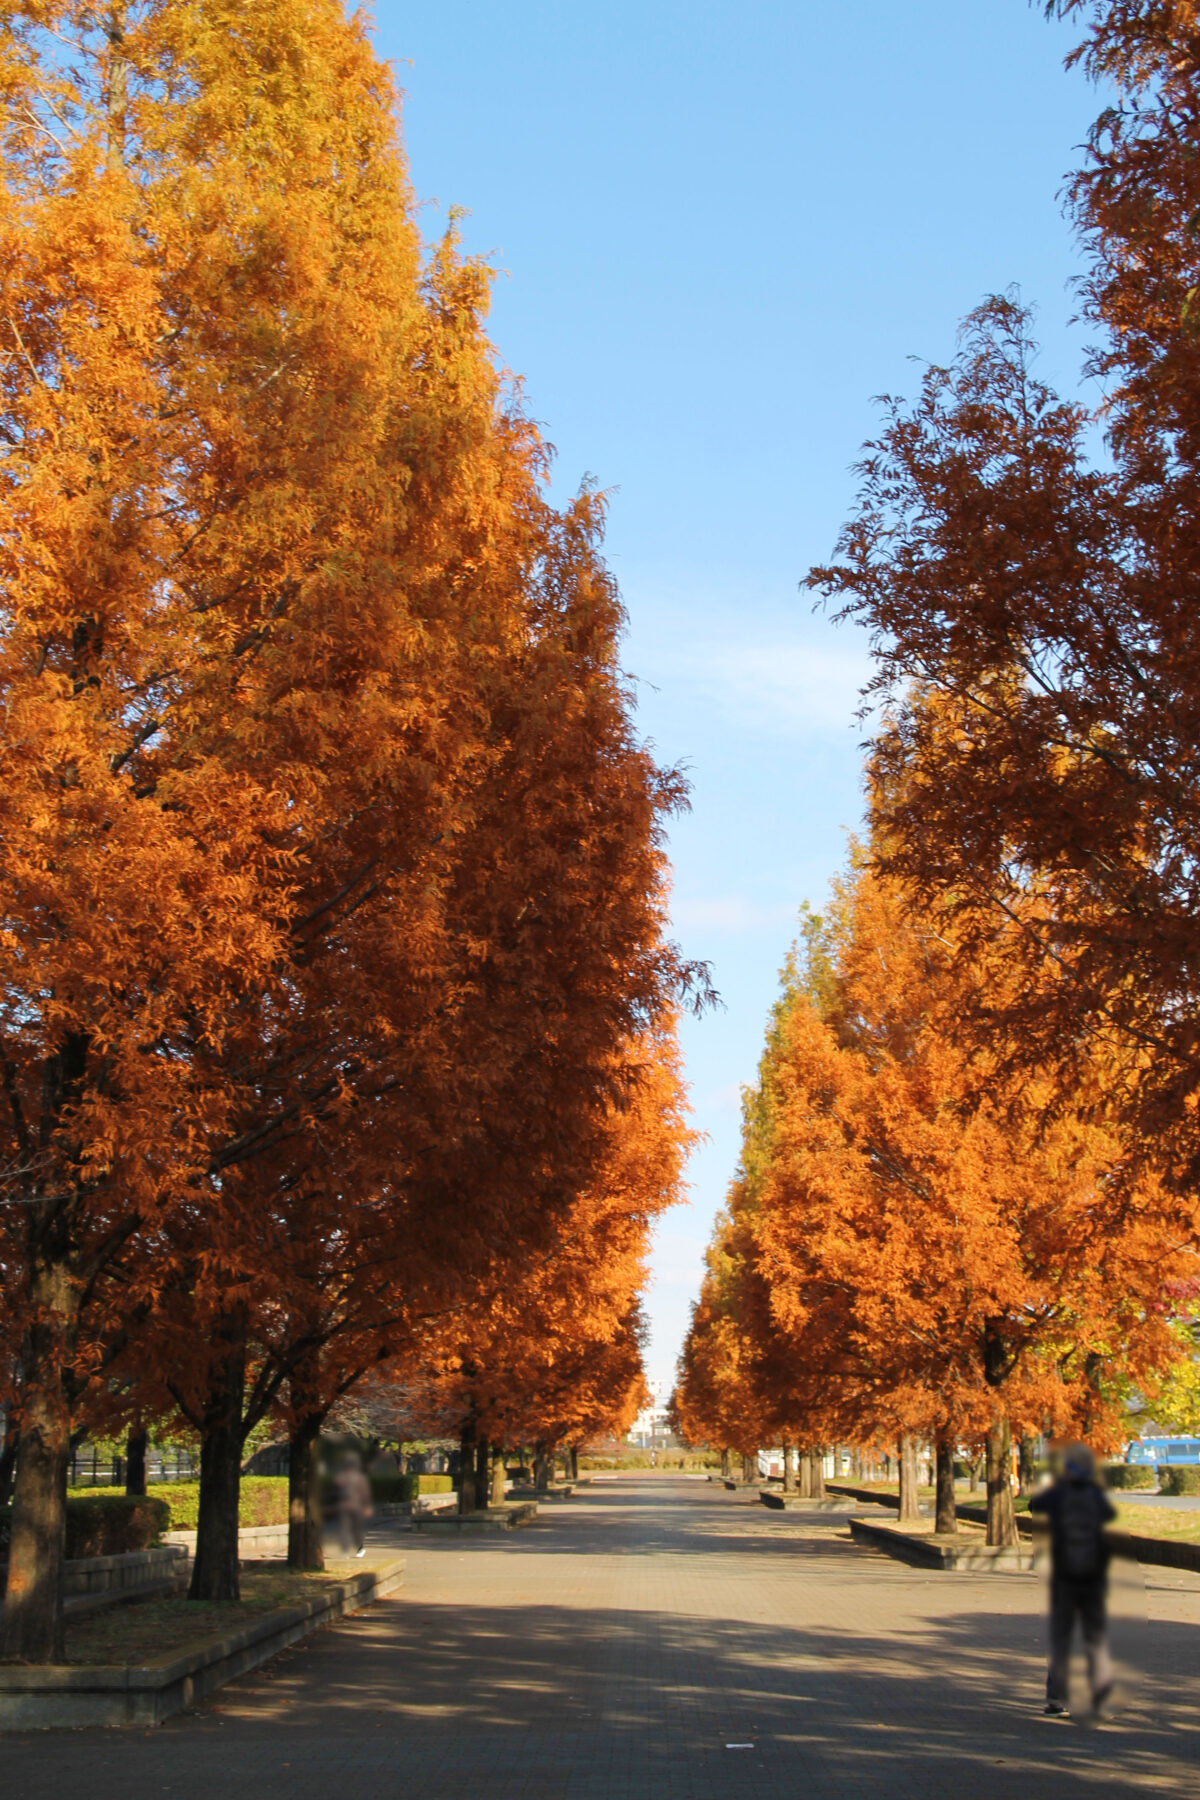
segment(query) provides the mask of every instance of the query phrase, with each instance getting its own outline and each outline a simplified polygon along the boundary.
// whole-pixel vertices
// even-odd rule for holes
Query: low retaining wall
[[[413,1515],[414,1530],[444,1532],[466,1529],[477,1531],[509,1530],[536,1521],[538,1514],[538,1503],[526,1501],[478,1510],[468,1514],[446,1513],[421,1516]]]
[[[165,1546],[120,1555],[68,1560],[64,1566],[63,1593],[65,1599],[92,1595],[134,1591],[182,1575],[186,1561],[186,1554],[176,1546]]]
[[[1106,1534],[1113,1556],[1152,1566],[1169,1567],[1200,1572],[1200,1544],[1112,1529]],[[829,1491],[899,1509],[898,1496],[829,1483]],[[986,1525],[987,1513],[986,1506],[968,1503],[955,1505],[957,1518]],[[1033,1539],[1035,1532],[1035,1517],[1025,1513],[1017,1513],[1015,1517],[1019,1536],[1023,1539]]]
[[[159,1597],[175,1591],[186,1580],[188,1559],[185,1551],[175,1545],[118,1555],[67,1560],[64,1566],[63,1591],[65,1609],[74,1616],[134,1599]],[[0,1563],[0,1597],[4,1592],[7,1576],[7,1563]]]
[[[991,1547],[982,1542],[955,1543],[946,1538],[936,1540],[930,1535],[905,1532],[897,1525],[854,1518],[849,1522],[852,1540],[880,1549],[912,1566],[979,1571],[1025,1572],[1033,1568],[1033,1552],[1031,1547],[1022,1546],[1001,1548]]]
[[[107,1726],[154,1726],[267,1660],[317,1628],[387,1596],[403,1585],[405,1561],[397,1557],[357,1573],[311,1600],[264,1614],[225,1636],[199,1645],[195,1649],[140,1666],[0,1665],[0,1728],[21,1730]]]
[[[785,1494],[777,1489],[761,1489],[759,1496],[761,1504],[772,1510],[799,1511],[847,1512],[855,1510],[859,1503],[851,1499],[838,1497],[806,1498],[796,1494]]]
[[[288,1526],[286,1522],[282,1524],[239,1528],[238,1541],[239,1558],[249,1559],[276,1554],[286,1555],[288,1542]],[[193,1528],[168,1532],[163,1535],[163,1545],[177,1547],[190,1556],[194,1555],[198,1533]]]

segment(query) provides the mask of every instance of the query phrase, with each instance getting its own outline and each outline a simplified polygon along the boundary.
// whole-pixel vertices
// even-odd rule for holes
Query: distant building
[[[665,1402],[661,1392],[655,1392],[650,1405],[639,1413],[626,1439],[628,1446],[643,1451],[681,1448],[679,1440],[672,1434]]]

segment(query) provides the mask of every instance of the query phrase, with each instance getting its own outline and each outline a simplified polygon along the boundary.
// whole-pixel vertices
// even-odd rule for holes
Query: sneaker
[[[1068,1710],[1065,1705],[1057,1701],[1048,1701],[1043,1710],[1044,1716],[1053,1717],[1062,1717],[1067,1716]]]
[[[356,1558],[361,1558],[365,1556],[365,1545],[356,1551],[355,1554]]]

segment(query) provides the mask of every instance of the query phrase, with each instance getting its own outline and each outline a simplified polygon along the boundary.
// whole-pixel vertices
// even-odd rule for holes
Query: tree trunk
[[[544,1445],[539,1444],[534,1447],[534,1480],[535,1490],[539,1492],[546,1492],[549,1486],[551,1473],[551,1459]]]
[[[1036,1483],[1035,1457],[1036,1440],[1026,1434],[1018,1440],[1018,1493],[1025,1498],[1033,1494]]]
[[[145,1496],[147,1489],[146,1462],[149,1435],[145,1429],[133,1429],[127,1435],[125,1462],[125,1493],[130,1496]]]
[[[826,1496],[824,1473],[824,1452],[822,1447],[810,1451],[810,1498],[823,1500]]]
[[[743,1454],[742,1459],[742,1479],[745,1484],[753,1485],[757,1478],[757,1460],[755,1456]]]
[[[68,1373],[74,1362],[79,1296],[64,1263],[40,1261],[34,1261],[29,1278],[34,1324],[29,1328],[24,1345],[21,1432],[14,1487],[7,1582],[0,1628],[0,1658],[33,1663],[63,1662],[64,1658],[62,1584],[65,1549],[67,1475],[71,1452],[70,1412],[67,1388]]]
[[[7,1419],[7,1428],[3,1446],[0,1450],[0,1508],[7,1506],[12,1494],[19,1440],[19,1431],[10,1412]]]
[[[505,1491],[506,1465],[505,1453],[502,1447],[497,1446],[493,1447],[490,1474],[489,1505],[494,1506],[504,1506],[506,1495]]]
[[[1016,1545],[1019,1541],[1015,1520],[1011,1476],[1011,1433],[1008,1419],[1002,1416],[994,1422],[987,1435],[987,1542],[989,1546],[1004,1547]]]
[[[294,1426],[289,1438],[288,1481],[288,1567],[297,1570],[323,1570],[325,1566],[320,1471],[320,1434],[324,1419],[323,1410],[306,1411]],[[296,1386],[293,1380],[293,1401]]]
[[[901,1437],[899,1448],[899,1509],[898,1518],[900,1523],[912,1523],[920,1519],[918,1489],[918,1460],[916,1439],[910,1432]]]
[[[579,1478],[578,1447],[572,1444],[568,1452],[569,1461],[568,1470],[569,1477],[572,1482],[577,1482]]]
[[[244,1440],[243,1409],[245,1382],[245,1316],[241,1310],[220,1317],[214,1328],[208,1390],[202,1421],[197,1543],[188,1599],[221,1603],[239,1601],[238,1535],[241,1461]]]
[[[939,1535],[954,1535],[957,1531],[957,1519],[954,1480],[954,1443],[952,1439],[943,1438],[938,1440],[936,1451],[936,1506],[935,1533]]]
[[[475,1443],[475,1427],[473,1418],[463,1422],[460,1437],[459,1503],[458,1510],[461,1515],[474,1513],[477,1509]]]
[[[785,1494],[792,1495],[796,1494],[796,1468],[795,1464],[796,1454],[795,1446],[789,1443],[784,1443],[782,1447],[783,1465],[783,1490]]]

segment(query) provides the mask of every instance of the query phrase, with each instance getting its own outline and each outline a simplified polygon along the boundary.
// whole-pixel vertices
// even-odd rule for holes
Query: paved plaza
[[[12,1735],[0,1740],[4,1800],[177,1796],[177,1800],[360,1800],[463,1800],[726,1800],[733,1793],[792,1800],[1035,1800],[1200,1792],[1200,1576],[1124,1568],[1116,1593],[1117,1649],[1127,1671],[1122,1712],[1103,1726],[1041,1719],[1043,1582],[1035,1575],[920,1572],[848,1543],[844,1517],[774,1513],[702,1480],[652,1475],[598,1482],[544,1508],[537,1524],[513,1534],[400,1537],[409,1564],[406,1593],[326,1631],[156,1731]]]

